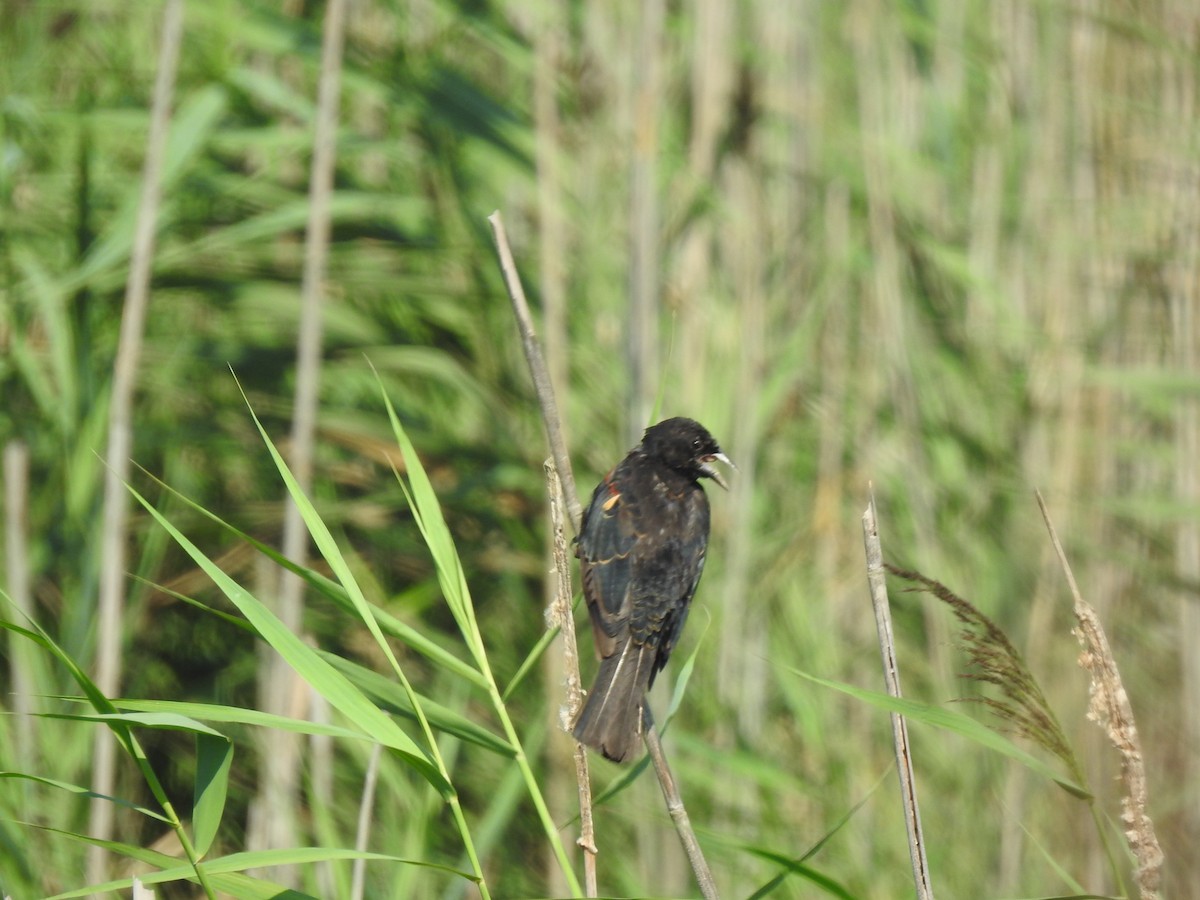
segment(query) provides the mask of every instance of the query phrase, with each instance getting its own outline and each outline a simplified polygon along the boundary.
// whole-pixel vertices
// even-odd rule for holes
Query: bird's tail
[[[602,660],[592,689],[573,729],[576,740],[599,751],[608,759],[619,762],[636,755],[642,733],[642,709],[653,671],[656,648],[627,640],[617,651]]]

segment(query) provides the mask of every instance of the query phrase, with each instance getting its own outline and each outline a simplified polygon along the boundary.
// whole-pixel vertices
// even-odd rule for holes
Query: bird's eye
[[[698,437],[693,439],[692,443],[693,449],[700,449],[702,442]]]

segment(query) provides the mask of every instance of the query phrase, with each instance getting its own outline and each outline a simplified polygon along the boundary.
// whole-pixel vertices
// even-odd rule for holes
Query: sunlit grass
[[[691,667],[667,740],[689,807],[727,893],[790,892],[809,869],[852,897],[891,899],[908,889],[902,822],[890,789],[886,710],[793,673],[869,692],[880,687],[856,525],[868,482],[874,484],[893,562],[953,584],[1010,637],[1074,745],[1102,816],[1117,816],[1106,742],[1085,728],[1087,679],[1078,671],[1069,613],[1028,495],[1035,484],[1052,497],[1076,564],[1123,660],[1153,781],[1173,897],[1200,881],[1194,856],[1197,753],[1186,741],[1195,620],[1187,549],[1194,541],[1194,349],[1188,354],[1191,181],[1196,60],[1190,6],[932,3],[862,8],[825,4],[668,7],[655,116],[638,119],[637,10],[479,6],[354,3],[344,77],[313,517],[332,556],[303,567],[313,645],[284,636],[256,608],[269,606],[285,483],[225,366],[232,365],[267,435],[287,430],[321,4],[191,3],[136,413],[135,459],[167,484],[135,481],[149,505],[132,527],[127,660],[146,696],[110,699],[119,713],[173,712],[233,740],[231,789],[210,853],[236,854],[260,767],[250,736],[270,727],[331,736],[338,746],[335,808],[312,814],[323,847],[348,847],[372,739],[404,745],[381,762],[379,843],[398,855],[474,871],[443,797],[450,783],[495,894],[540,894],[563,867],[547,826],[575,815],[550,795],[540,811],[531,791],[570,771],[547,747],[559,700],[543,673],[541,436],[483,217],[503,208],[537,314],[560,281],[566,384],[560,400],[582,488],[628,449],[628,270],[635,251],[657,260],[662,367],[648,388],[664,413],[700,417],[743,470],[734,493],[714,498],[714,537],[691,628],[677,656]],[[81,672],[91,666],[105,416],[145,133],[159,4],[33,3],[0,22],[0,441],[24,441],[32,456],[24,530],[37,622]],[[938,895],[1031,896],[1116,890],[1084,876],[1109,869],[1094,828],[1078,828],[1078,802],[1032,767],[970,739],[913,729]],[[80,835],[78,793],[9,777],[0,784],[0,889],[17,897],[73,889],[84,846],[24,820]],[[618,791],[600,812],[611,889],[667,894],[688,892],[656,794]],[[897,641],[914,710],[937,711],[962,691],[952,617],[907,596],[896,601]],[[376,710],[322,725],[253,714],[254,668],[246,629],[260,626],[348,710]],[[37,719],[27,759],[7,715],[0,730],[0,768],[85,788],[91,720]],[[18,634],[4,665],[29,671],[41,713],[86,714],[67,666],[42,646]],[[194,794],[194,737],[134,729],[176,810]],[[631,247],[630,151],[654,137],[657,246]],[[380,380],[426,470],[439,515],[410,513],[405,453],[379,407]],[[468,879],[375,861],[397,874],[396,896],[419,896]],[[121,816],[120,847],[145,853],[167,824],[133,811]],[[121,800],[166,818],[132,755],[120,781]],[[257,626],[212,583],[206,568],[255,614]],[[556,241],[542,241],[544,209],[558,210]],[[154,511],[192,544],[205,566],[155,520]],[[539,76],[556,116],[534,108]]]

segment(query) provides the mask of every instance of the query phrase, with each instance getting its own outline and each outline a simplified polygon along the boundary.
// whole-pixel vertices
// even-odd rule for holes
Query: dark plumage
[[[647,429],[642,440],[598,485],[584,514],[577,547],[584,595],[590,612],[600,670],[572,732],[576,739],[618,762],[634,755],[642,732],[642,709],[646,692],[667,661],[681,633],[704,565],[710,522],[709,504],[698,479],[709,476],[724,488],[726,484],[711,464],[716,460],[732,465],[708,431],[690,418],[669,418]]]

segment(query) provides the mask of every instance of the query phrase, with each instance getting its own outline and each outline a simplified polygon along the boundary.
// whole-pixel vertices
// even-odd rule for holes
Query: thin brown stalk
[[[129,495],[125,485],[128,480],[132,442],[133,401],[148,303],[163,171],[183,29],[184,0],[169,0],[164,9],[157,69],[139,202],[132,242],[129,277],[127,281],[109,407],[104,496],[95,683],[106,696],[117,696],[120,685],[125,592],[126,528],[129,515]],[[95,733],[93,755],[93,791],[102,797],[114,795],[116,745],[107,729],[97,728]],[[112,837],[114,805],[105,799],[94,799],[89,810],[89,835],[104,841]],[[87,879],[93,884],[104,880],[106,853],[98,844],[88,850]]]
[[[564,730],[569,730],[569,723],[575,720],[582,705],[583,694],[573,616],[570,566],[561,497],[561,483],[551,458],[544,462],[550,507],[554,569],[556,579],[553,599],[547,611],[547,628],[559,628],[563,640],[566,700],[561,716]],[[586,748],[577,741],[573,744],[581,819],[579,845],[584,850],[585,890],[588,897],[597,897],[596,859],[597,851],[594,832],[590,775]]]
[[[578,533],[582,515],[572,469],[564,440],[553,387],[539,344],[528,304],[512,254],[500,213],[496,211],[488,218],[496,244],[501,268],[520,334],[524,351],[538,399],[549,445],[562,485],[563,495],[573,532]]]
[[[713,877],[691,825],[677,785],[668,764],[649,705],[645,704],[643,708],[644,741],[658,777],[668,812],[674,823],[704,898],[714,900],[719,897]]]
[[[563,439],[557,407],[526,299],[509,245],[501,216],[498,211],[488,217],[497,247],[498,255],[542,413],[543,421],[556,467],[562,483],[562,497],[570,516],[574,530],[578,533],[581,517],[581,508],[569,459]],[[686,812],[678,787],[667,765],[649,709],[646,705],[644,738],[670,813],[693,866],[694,873],[703,890],[713,890],[711,876]]]
[[[889,695],[897,698],[902,697],[892,627],[881,545],[878,529],[873,493],[862,517],[868,581],[876,622],[886,687]],[[933,895],[917,798],[910,746],[905,719],[894,712],[891,716],[894,745],[915,885],[918,900],[932,900]]]
[[[1073,598],[1077,626],[1075,633],[1082,647],[1080,664],[1090,676],[1090,701],[1087,717],[1105,730],[1110,740],[1121,756],[1121,776],[1127,794],[1122,801],[1122,821],[1125,827],[1125,836],[1137,864],[1137,883],[1141,900],[1159,899],[1164,857],[1148,812],[1148,786],[1143,755],[1130,702],[1104,630],[1094,609],[1083,599],[1041,494],[1036,492],[1037,501]]]

